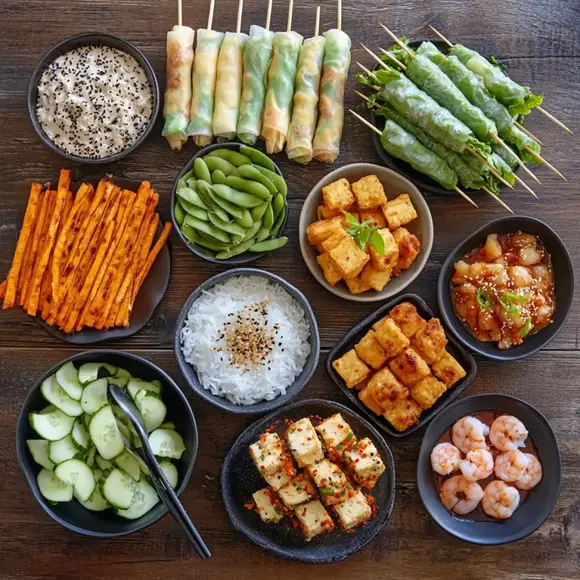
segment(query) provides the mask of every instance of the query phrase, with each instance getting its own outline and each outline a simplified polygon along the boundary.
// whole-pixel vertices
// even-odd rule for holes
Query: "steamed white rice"
[[[259,276],[238,276],[218,284],[206,291],[193,303],[181,332],[182,350],[186,361],[193,366],[203,387],[215,395],[225,398],[235,404],[250,405],[264,400],[269,401],[284,393],[303,369],[310,351],[310,331],[304,310],[288,292],[275,282]],[[267,354],[243,364],[239,363],[240,344],[252,344],[252,340],[246,341],[247,334],[241,334],[248,325],[234,324],[236,320],[251,321],[263,336],[268,337],[264,349]],[[232,341],[237,345],[236,356],[232,354]],[[252,333],[251,338],[255,338],[256,334]]]

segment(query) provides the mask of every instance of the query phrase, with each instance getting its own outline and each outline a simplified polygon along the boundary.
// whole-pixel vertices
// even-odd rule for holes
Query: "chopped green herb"
[[[487,309],[492,307],[492,301],[487,292],[478,288],[476,291],[476,298],[479,306],[483,309]]]
[[[369,243],[379,255],[385,255],[385,245],[384,240],[379,232],[379,228],[371,225],[371,221],[368,220],[361,223],[349,212],[343,211],[347,221],[348,229],[346,230],[348,234],[355,239],[361,249],[364,251]]]
[[[531,331],[533,327],[532,323],[531,318],[527,318],[525,323],[523,327],[519,330],[519,334],[522,338],[528,335],[530,331]]]
[[[512,304],[524,304],[528,301],[528,297],[520,294],[513,293],[513,292],[506,291],[502,293],[502,297],[507,303]]]
[[[354,435],[351,431],[350,434],[349,432],[345,438],[345,441],[347,441],[351,440],[354,436]]]
[[[276,506],[274,508],[275,513],[279,515],[284,515],[284,513],[282,509]]]
[[[319,489],[321,495],[325,496],[329,496],[334,494],[334,493],[331,489],[324,487],[323,487]]]
[[[520,311],[518,306],[506,301],[502,298],[498,298],[499,302],[502,307],[507,313],[508,314],[514,316],[518,315]]]

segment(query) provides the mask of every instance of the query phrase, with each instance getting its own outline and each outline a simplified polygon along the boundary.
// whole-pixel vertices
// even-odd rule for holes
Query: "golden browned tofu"
[[[402,383],[409,386],[417,382],[430,374],[430,370],[427,364],[416,351],[411,348],[407,348],[403,352],[393,359],[389,361],[388,365],[391,370]]]
[[[351,236],[349,236],[341,241],[338,245],[329,252],[330,258],[334,267],[341,275],[345,279],[357,277],[370,259],[368,254],[362,250]]]
[[[410,268],[410,267],[415,260],[419,253],[421,248],[421,244],[418,238],[403,227],[401,227],[391,232],[398,246],[398,258],[395,267],[395,274],[398,275],[402,271]]]
[[[387,358],[385,351],[376,338],[374,330],[369,330],[365,336],[355,345],[355,349],[360,359],[373,368],[378,369],[383,366]]]
[[[371,371],[361,359],[358,356],[355,350],[351,349],[340,358],[332,362],[332,366],[343,379],[345,381],[347,388],[352,388],[370,375]]]
[[[355,201],[355,197],[347,179],[342,178],[322,188],[322,193],[324,204],[331,210],[345,210],[351,206]]]
[[[323,253],[317,256],[317,261],[321,268],[323,272],[324,276],[327,281],[331,286],[335,286],[342,278],[342,277],[331,262],[330,257],[328,253]]]
[[[386,228],[386,220],[383,213],[381,209],[376,209],[372,210],[360,210],[360,221],[361,223],[369,221],[371,226],[381,228]]]
[[[369,381],[367,388],[370,394],[376,402],[384,411],[392,406],[398,401],[408,398],[409,392],[407,388],[401,384],[389,369],[385,367],[374,374]]]
[[[421,328],[426,325],[426,321],[419,315],[415,306],[408,302],[404,302],[396,306],[389,312],[389,316],[393,319],[400,328],[404,335],[410,338]]]
[[[433,364],[443,356],[448,341],[446,337],[445,332],[438,318],[433,318],[427,322],[427,324],[417,331],[411,340],[412,346],[422,357],[428,364]]]
[[[338,229],[343,229],[345,224],[345,220],[344,216],[336,216],[336,217],[329,219],[317,221],[309,225],[306,231],[308,240],[311,245],[316,245],[320,244],[333,234]]]
[[[447,351],[446,351],[438,361],[432,365],[433,374],[444,383],[448,387],[452,386],[461,379],[466,376],[466,372],[457,360]]]
[[[372,395],[368,385],[359,391],[359,398],[364,405],[377,415],[382,415],[384,411],[382,407],[376,402]]]
[[[376,338],[385,351],[387,358],[392,358],[400,354],[403,350],[409,346],[410,342],[409,340],[394,321],[392,318],[386,317],[383,323],[375,329]]]
[[[385,286],[391,279],[392,270],[380,271],[375,269],[370,262],[365,265],[360,275],[361,281],[377,291],[382,291]]]
[[[351,294],[357,295],[365,292],[371,289],[370,285],[363,281],[360,277],[345,279],[345,282]]]
[[[385,250],[384,254],[378,253],[370,244],[368,245],[372,265],[375,270],[392,272],[391,271],[397,264],[399,256],[399,247],[393,235],[386,227],[378,231],[384,241]]]
[[[341,209],[331,209],[323,204],[317,207],[317,216],[319,220],[330,219],[337,216],[342,216],[343,214]]]
[[[418,423],[422,410],[418,403],[412,399],[408,399],[397,402],[394,406],[387,410],[383,415],[395,429],[402,432]]]
[[[424,409],[429,409],[447,389],[446,385],[437,379],[433,375],[429,375],[416,383],[410,387],[410,393],[412,398]]]
[[[352,190],[356,198],[357,203],[361,210],[368,210],[378,208],[387,203],[387,198],[385,194],[384,189],[380,181],[376,175],[367,175],[351,185]]]
[[[387,314],[372,325],[372,329],[376,331],[377,330],[382,326],[382,325],[389,317],[389,315]]]
[[[385,204],[382,209],[389,228],[394,230],[409,223],[417,217],[416,211],[412,203],[409,195],[405,193],[390,201]]]
[[[345,238],[350,237],[345,229],[337,229],[332,233],[330,237],[323,241],[321,245],[324,252],[328,252],[338,246]]]

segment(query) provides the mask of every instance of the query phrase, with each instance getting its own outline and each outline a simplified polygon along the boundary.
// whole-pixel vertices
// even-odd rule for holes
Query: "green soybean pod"
[[[234,246],[236,246],[244,241],[244,236],[236,235],[235,234],[231,236]]]
[[[224,184],[213,185],[213,190],[217,195],[223,199],[241,207],[249,209],[261,205],[264,200],[249,193],[238,191]]]
[[[210,171],[203,158],[199,157],[194,160],[193,170],[194,168],[195,175],[197,179],[205,181],[211,183],[211,175]]]
[[[233,223],[226,221],[220,219],[215,212],[210,212],[208,215],[209,220],[214,226],[227,233],[243,237],[245,234],[245,228],[236,223]]]
[[[225,210],[221,208],[221,206],[214,201],[211,195],[211,190],[212,186],[208,183],[202,180],[201,179],[198,183],[199,194],[202,199],[207,205],[209,210],[211,210],[218,214],[219,217],[225,221],[229,221],[229,218]]]
[[[174,214],[175,220],[179,226],[182,226],[184,221],[185,215],[185,211],[182,206],[178,200],[175,205],[174,210]]]
[[[240,177],[232,176],[226,176],[226,184],[232,188],[242,192],[246,192],[266,200],[270,199],[271,195],[268,189],[260,183],[244,179]]]
[[[242,177],[260,183],[266,187],[272,195],[276,195],[278,192],[277,188],[271,180],[257,170],[255,166],[251,165],[243,165],[238,168],[239,173]]]
[[[274,215],[274,219],[277,219],[283,209],[285,205],[284,196],[283,198],[282,194],[278,194],[273,200],[272,202],[272,206]]]
[[[275,217],[272,205],[273,204],[269,203],[263,218],[264,227],[267,227],[269,230],[274,224]]]
[[[212,171],[212,183],[215,184],[225,184],[226,180],[226,176],[221,170],[217,169],[217,170]]]
[[[213,188],[208,191],[209,198],[213,201],[214,205],[220,208],[237,220],[245,220],[245,212],[246,210],[242,208],[223,199],[214,193]]]
[[[185,201],[181,201],[181,204],[186,213],[204,221],[208,221],[208,213],[206,210],[198,208],[198,207]]]
[[[232,164],[237,167],[246,164],[250,164],[251,162],[250,158],[245,155],[233,150],[234,149],[219,148],[221,149],[216,149],[210,152],[207,156],[218,157],[224,159]]]
[[[186,183],[187,187],[189,187],[195,190],[196,190],[197,179],[193,177],[192,177],[188,179],[187,179]]]
[[[262,227],[257,233],[255,237],[256,237],[256,241],[259,242],[266,240],[270,235],[270,228],[268,228]]]
[[[179,198],[202,209],[209,209],[208,205],[203,201],[198,192],[190,188],[185,187],[177,190],[176,193]]]
[[[242,217],[239,218],[234,216],[234,221],[240,225],[244,228],[249,228],[253,226],[254,221],[249,210],[245,209],[244,209],[242,213]]]
[[[183,175],[180,181],[182,180],[185,182],[187,182],[190,178],[194,178],[194,171],[192,167],[185,175]]]
[[[272,237],[276,237],[284,221],[286,214],[286,208],[284,207],[282,211],[276,220],[272,229],[271,233]]]
[[[254,252],[266,252],[275,250],[280,248],[287,244],[289,238],[285,237],[281,237],[279,238],[273,239],[260,242],[257,242],[249,248],[249,251]]]
[[[269,203],[266,202],[260,206],[258,206],[252,209],[250,213],[254,221],[261,220],[265,213],[269,204]]]
[[[226,176],[231,175],[240,176],[239,172],[235,165],[234,165],[225,159],[215,156],[208,155],[203,158],[208,168],[211,172],[218,170],[222,171]]]
[[[231,243],[231,240],[227,233],[220,230],[211,224],[198,219],[190,215],[187,215],[184,220],[184,224],[189,226],[193,228],[199,232],[203,232],[214,238],[219,241],[225,243]]]
[[[276,169],[274,164],[270,158],[265,154],[257,149],[250,147],[242,145],[240,148],[240,153],[243,154],[250,159],[252,163],[256,164],[275,172]]]
[[[263,221],[259,220],[252,224],[252,226],[247,229],[244,235],[244,241],[245,241],[254,237],[262,227],[262,222]]]
[[[184,224],[181,229],[181,231],[186,238],[191,242],[213,251],[217,252],[225,250],[230,247],[230,245],[211,241],[199,235],[195,229],[190,226]]]
[[[277,173],[266,168],[257,165],[253,165],[257,170],[271,180],[274,184],[279,192],[286,198],[287,196],[287,186],[285,180]]]
[[[243,253],[255,244],[255,240],[252,238],[246,241],[245,241],[238,245],[227,250],[225,250],[217,254],[216,257],[218,259],[224,259],[224,260]]]

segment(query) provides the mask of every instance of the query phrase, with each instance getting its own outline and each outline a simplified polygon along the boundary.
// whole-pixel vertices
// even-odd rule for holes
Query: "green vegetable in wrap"
[[[492,147],[494,151],[498,156],[502,158],[505,163],[513,170],[518,166],[517,162],[514,158],[505,148],[495,144]]]
[[[501,156],[494,152],[493,152],[487,157],[497,171],[510,185],[514,185],[515,181],[515,177],[510,166]]]

